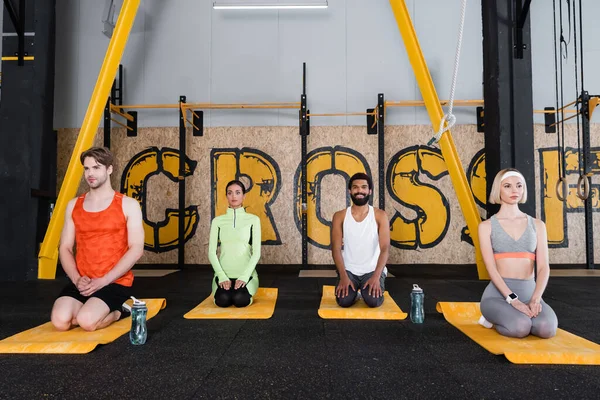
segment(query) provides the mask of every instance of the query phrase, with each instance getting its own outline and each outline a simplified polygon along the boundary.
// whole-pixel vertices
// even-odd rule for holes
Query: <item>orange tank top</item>
[[[115,193],[113,200],[106,209],[98,212],[89,212],[84,210],[83,205],[86,194],[79,196],[73,209],[72,216],[75,227],[76,256],[77,267],[80,274],[92,278],[100,278],[110,271],[128,250],[127,221],[122,209],[123,194]],[[133,273],[129,271],[114,282],[124,286],[132,286],[133,280]]]

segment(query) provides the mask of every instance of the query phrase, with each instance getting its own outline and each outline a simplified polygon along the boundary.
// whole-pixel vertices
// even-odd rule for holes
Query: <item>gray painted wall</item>
[[[212,102],[216,103],[298,101],[302,90],[302,62],[307,62],[307,91],[310,111],[318,113],[363,111],[375,105],[377,93],[384,92],[387,100],[411,100],[421,98],[388,0],[330,0],[327,10],[283,11],[221,11],[212,9],[212,0],[143,0],[122,61],[125,68],[125,104],[176,103],[180,95],[186,95],[189,102]],[[57,0],[57,51],[55,128],[77,127],[81,125],[109,40],[102,32],[103,0]],[[407,0],[420,43],[441,100],[449,96],[459,23],[461,0]],[[554,105],[554,63],[552,43],[552,1],[533,2],[531,11],[533,44],[534,108]],[[481,0],[468,0],[464,37],[456,99],[482,99]],[[205,112],[205,126],[226,126],[297,125],[297,110],[213,110]],[[591,73],[600,45],[590,39],[595,31],[592,9],[600,11],[600,3],[584,0],[586,45],[586,85],[593,93],[600,82]],[[388,108],[387,124],[430,124],[424,108]],[[177,112],[172,109],[139,112],[139,126],[178,126]],[[312,125],[364,125],[365,117],[313,117]],[[459,125],[475,123],[475,109],[460,108],[455,111]],[[565,85],[572,76],[573,67],[564,66],[571,76],[565,76]],[[536,121],[544,119],[538,114]]]

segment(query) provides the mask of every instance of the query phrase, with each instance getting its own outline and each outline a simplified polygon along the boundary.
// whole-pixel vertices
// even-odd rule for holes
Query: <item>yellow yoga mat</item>
[[[249,306],[240,308],[233,306],[225,308],[219,307],[214,304],[213,296],[211,295],[190,311],[183,316],[187,319],[268,319],[273,315],[278,293],[278,288],[259,288],[253,297],[253,303]]]
[[[50,322],[17,334],[0,341],[0,353],[47,353],[80,354],[88,353],[101,344],[108,344],[131,330],[131,317],[116,322],[105,328],[92,332],[88,332],[78,327],[65,332],[57,331]],[[166,299],[142,299],[148,306],[147,321],[155,316],[158,312],[166,307]]]
[[[384,301],[381,307],[371,308],[366,305],[363,300],[360,300],[350,307],[346,308],[341,307],[336,303],[335,294],[335,286],[323,286],[323,294],[318,312],[319,316],[324,319],[352,319],[375,320],[401,320],[406,319],[407,314],[403,312],[389,295],[387,291],[384,292]]]
[[[443,313],[446,320],[488,351],[497,355],[504,354],[509,361],[516,364],[577,364],[600,365],[600,345],[560,329],[558,329],[556,336],[549,339],[542,339],[532,335],[521,339],[502,336],[493,328],[487,329],[477,323],[481,315],[478,302],[439,302],[436,307],[438,312]]]

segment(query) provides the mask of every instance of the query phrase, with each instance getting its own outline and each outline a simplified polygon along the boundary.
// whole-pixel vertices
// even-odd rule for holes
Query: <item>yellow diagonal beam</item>
[[[65,175],[49,225],[44,238],[38,258],[38,279],[55,279],[58,256],[58,246],[61,232],[64,222],[65,211],[69,200],[75,196],[80,182],[83,169],[79,160],[80,154],[93,145],[94,140],[116,73],[119,64],[123,54],[129,34],[132,28],[139,5],[141,0],[125,0],[123,4],[95,86]]]
[[[423,54],[409,13],[404,0],[389,0],[411,64],[433,127],[436,132],[443,117],[443,111]],[[478,235],[478,226],[481,220],[463,168],[450,132],[446,131],[441,137],[439,143],[447,168],[472,239],[475,246],[477,270],[480,279],[490,279],[481,256]]]

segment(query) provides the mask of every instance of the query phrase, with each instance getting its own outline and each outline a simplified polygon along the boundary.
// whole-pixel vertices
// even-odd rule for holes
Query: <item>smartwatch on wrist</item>
[[[518,299],[518,295],[516,293],[512,292],[505,299],[508,304],[509,304],[513,303],[511,302]]]

